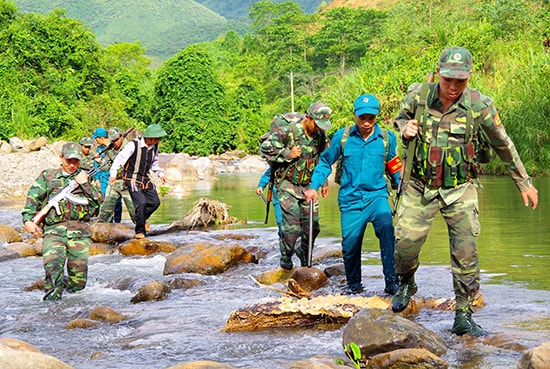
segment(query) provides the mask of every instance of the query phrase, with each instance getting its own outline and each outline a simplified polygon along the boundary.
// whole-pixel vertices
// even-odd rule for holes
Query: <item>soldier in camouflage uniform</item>
[[[282,212],[282,219],[280,243],[281,259],[280,264],[282,268],[293,269],[292,256],[295,252],[303,266],[308,266],[309,221],[309,207],[305,197],[305,192],[309,186],[313,171],[319,160],[319,156],[327,145],[325,131],[331,128],[330,119],[331,108],[321,103],[312,103],[301,120],[287,124],[275,124],[278,128],[262,143],[260,150],[267,159],[275,173],[277,194]],[[318,203],[315,203],[314,210],[312,236],[314,241],[320,231],[318,212]],[[325,182],[322,188],[321,193],[324,198],[328,195],[328,186]],[[296,246],[298,238],[300,238],[300,245]],[[283,119],[280,115],[279,119]]]
[[[78,144],[74,142],[70,142],[63,145],[61,156],[62,163],[61,168],[44,170],[30,187],[22,217],[26,231],[36,236],[41,234],[40,225],[33,222],[35,214],[41,210],[50,198],[54,196],[67,186],[71,180],[75,179],[78,185],[72,194],[87,199],[87,205],[78,205],[64,199],[59,204],[59,215],[53,206],[46,215],[43,222],[43,261],[45,272],[44,288],[45,292],[44,300],[58,300],[62,297],[63,289],[73,292],[83,289],[87,282],[88,251],[91,240],[92,232],[88,223],[91,217],[97,214],[100,204],[103,199],[99,188],[89,183],[87,173],[79,168],[81,155],[81,150]],[[64,275],[64,268],[67,263],[67,279]]]
[[[121,201],[123,200],[132,221],[135,223],[135,210],[132,200],[119,171],[119,173],[113,184],[108,184],[104,201],[100,207],[99,216],[99,222],[104,222],[109,223],[114,220],[115,223],[120,223],[121,219],[122,207]],[[121,131],[118,127],[114,127],[108,130],[108,137],[113,145],[112,149],[108,150],[105,154],[104,161],[109,162],[106,166],[109,170],[115,158],[125,145],[124,139]]]
[[[93,169],[94,165],[94,158],[92,154],[90,152],[93,146],[93,140],[89,138],[85,137],[87,138],[83,138],[80,140],[81,150],[81,155],[80,168],[86,171],[89,171]]]
[[[537,208],[538,194],[519,157],[514,144],[507,135],[491,98],[467,86],[472,66],[472,56],[469,50],[459,47],[451,47],[442,52],[436,71],[439,81],[435,83],[411,85],[394,124],[405,143],[418,141],[410,163],[405,163],[402,202],[398,212],[395,259],[397,273],[400,279],[400,286],[392,301],[392,311],[403,312],[417,288],[413,277],[419,265],[419,254],[436,214],[440,212],[447,224],[449,234],[453,283],[456,299],[456,311],[452,332],[458,335],[468,334],[478,336],[486,333],[472,319],[472,303],[479,289],[480,274],[476,246],[476,239],[480,232],[476,183],[478,163],[482,160],[480,148],[488,144],[508,166],[509,173],[522,195],[525,206]],[[409,181],[407,178],[407,165],[412,163]],[[425,100],[421,98],[422,90],[426,91]]]

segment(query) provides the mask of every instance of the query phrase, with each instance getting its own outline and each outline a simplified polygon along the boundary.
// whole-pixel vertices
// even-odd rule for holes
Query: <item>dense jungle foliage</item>
[[[215,41],[188,46],[157,68],[151,68],[140,42],[101,47],[86,24],[69,18],[60,9],[45,15],[19,12],[11,2],[0,0],[0,138],[7,139],[14,135],[31,138],[43,135],[53,139],[77,139],[91,134],[95,126],[144,127],[151,123],[160,123],[169,134],[162,142],[163,151],[205,155],[239,148],[253,154],[257,149],[259,136],[266,131],[273,114],[292,110],[304,111],[311,101],[323,101],[333,108],[333,128],[329,133],[352,122],[352,102],[360,93],[374,93],[382,103],[380,123],[389,127],[398,111],[408,85],[425,79],[428,72],[434,70],[441,50],[452,45],[468,47],[474,55],[474,72],[469,84],[493,98],[507,131],[514,141],[529,172],[534,175],[545,175],[550,167],[550,62],[550,55],[542,42],[550,37],[550,12],[546,1],[501,0],[481,1],[458,0],[454,2],[422,0],[396,2],[384,9],[330,8],[308,15],[294,2],[273,3],[269,1],[257,1],[250,10],[251,28],[242,38],[236,31],[229,31]],[[487,169],[498,174],[505,170],[500,160],[494,160]],[[294,93],[291,97],[291,74]]]

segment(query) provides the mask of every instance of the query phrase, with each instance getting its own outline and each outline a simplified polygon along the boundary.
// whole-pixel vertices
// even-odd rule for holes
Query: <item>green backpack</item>
[[[347,126],[344,131],[341,141],[341,155],[337,161],[335,174],[334,181],[339,185],[341,185],[341,181],[343,169],[343,158],[344,148],[350,131],[353,126]],[[383,136],[383,140],[385,149],[385,153],[384,162],[387,162],[388,150],[389,150],[388,135],[387,130],[381,127],[380,128]]]

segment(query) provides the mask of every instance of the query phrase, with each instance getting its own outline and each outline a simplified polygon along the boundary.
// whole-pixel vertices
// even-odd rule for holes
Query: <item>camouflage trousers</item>
[[[308,262],[309,226],[309,205],[306,201],[304,193],[309,187],[295,185],[286,180],[282,180],[277,186],[277,195],[279,199],[282,215],[282,223],[280,229],[280,251],[282,256],[292,256],[295,252],[300,260],[302,266],[306,266]],[[318,203],[315,203],[313,211],[313,227],[312,232],[313,244],[320,231],[318,209]],[[299,237],[300,239],[300,245],[296,245]]]
[[[105,198],[100,208],[99,213],[99,221],[108,223],[112,222],[115,210],[116,205],[119,198],[122,198],[130,216],[131,220],[135,223],[135,209],[129,191],[125,187],[123,180],[116,180],[113,186],[109,185],[106,190]]]
[[[63,235],[55,234],[45,234],[43,241],[43,263],[45,271],[44,287],[45,293],[44,300],[57,300],[61,298],[64,288],[69,292],[75,292],[82,289],[86,286],[88,265],[89,246],[92,240],[88,237],[69,238],[67,234]],[[64,273],[65,262],[67,266],[67,278],[65,278]]]
[[[476,241],[480,231],[480,224],[478,218],[478,199],[475,184],[469,184],[463,195],[451,204],[445,204],[442,199],[438,196],[431,200],[427,200],[423,195],[422,188],[411,181],[402,196],[402,201],[398,214],[397,224],[395,228],[396,243],[395,252],[396,273],[404,279],[412,277],[419,265],[419,255],[422,246],[426,240],[430,228],[438,211],[442,215],[447,225],[450,242],[450,250],[454,292],[456,297],[456,310],[471,310],[471,305],[479,288],[480,273],[479,268]]]

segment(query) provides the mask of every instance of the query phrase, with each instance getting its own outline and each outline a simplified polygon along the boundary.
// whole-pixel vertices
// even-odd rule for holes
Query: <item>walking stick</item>
[[[313,221],[314,207],[314,203],[313,199],[310,199],[309,208],[309,230],[308,245],[307,266],[307,267],[311,267],[312,263],[313,240]]]

